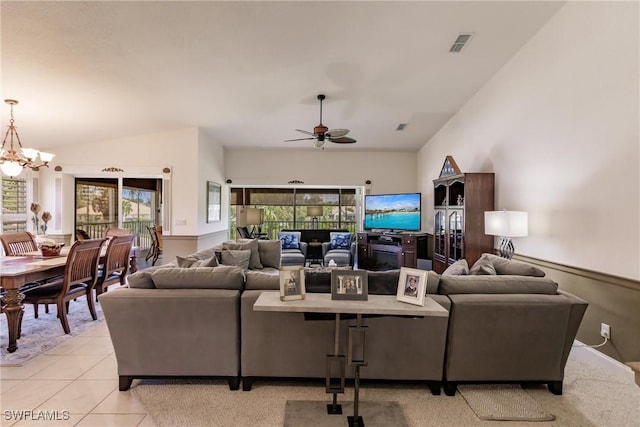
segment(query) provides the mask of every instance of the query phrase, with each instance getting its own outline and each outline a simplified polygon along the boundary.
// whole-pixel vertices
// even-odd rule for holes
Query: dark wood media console
[[[358,257],[358,267],[361,269],[374,270],[382,270],[397,269],[403,267],[407,267],[416,268],[418,258],[427,258],[428,233],[372,232],[357,233]]]

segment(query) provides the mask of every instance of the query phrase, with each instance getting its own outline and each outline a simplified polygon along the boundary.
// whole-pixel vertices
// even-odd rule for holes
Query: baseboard
[[[624,377],[628,376],[633,378],[634,374],[633,370],[628,366],[613,358],[593,348],[589,347],[585,344],[577,340],[574,340],[574,346],[572,349],[573,352],[579,352],[581,359],[598,366],[604,369],[613,375],[624,376]]]

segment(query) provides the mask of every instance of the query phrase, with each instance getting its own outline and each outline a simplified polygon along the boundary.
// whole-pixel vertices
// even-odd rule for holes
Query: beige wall
[[[292,180],[301,180],[307,185],[340,185],[363,186],[373,194],[379,194],[401,192],[413,192],[417,190],[416,181],[416,171],[417,163],[415,153],[409,152],[365,152],[347,151],[329,148],[323,150],[317,149],[295,150],[225,150],[226,178],[232,179],[234,185],[285,185]],[[365,186],[366,179],[372,181],[371,186]]]
[[[529,212],[529,237],[514,239],[516,252],[537,258],[636,280],[640,279],[640,216],[638,65],[638,2],[569,2],[467,104],[419,153],[418,182],[424,198],[433,206],[433,179],[437,177],[446,155],[453,155],[462,170],[468,172],[496,172],[496,209],[523,210]],[[433,212],[429,208],[423,222],[428,231],[433,231]]]

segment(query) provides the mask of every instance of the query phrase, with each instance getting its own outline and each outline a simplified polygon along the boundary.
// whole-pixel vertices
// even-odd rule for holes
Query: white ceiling
[[[2,97],[20,100],[13,113],[24,145],[39,148],[76,143],[93,142],[196,125],[225,147],[312,148],[312,141],[286,142],[282,140],[303,137],[295,128],[311,131],[319,122],[318,92],[326,94],[322,121],[330,128],[348,128],[357,145],[325,144],[331,150],[417,150],[545,24],[564,2],[526,1],[328,2],[240,2],[158,2],[154,1],[130,2],[21,2],[1,1],[1,61]],[[460,32],[474,32],[471,42],[458,55],[447,51]],[[2,125],[7,126],[9,106],[2,104]],[[409,123],[403,132],[394,131],[399,123]]]

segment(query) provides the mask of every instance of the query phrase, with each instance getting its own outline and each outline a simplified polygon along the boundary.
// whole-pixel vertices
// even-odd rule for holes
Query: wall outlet
[[[186,219],[179,219],[175,221],[175,225],[178,226],[186,226],[187,222]]]
[[[601,323],[601,327],[600,334],[603,338],[611,339],[611,330],[610,325],[609,325],[605,323]]]

